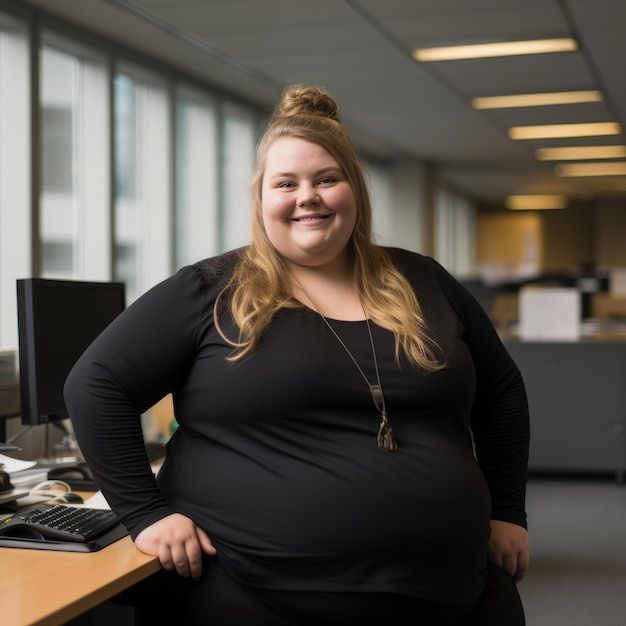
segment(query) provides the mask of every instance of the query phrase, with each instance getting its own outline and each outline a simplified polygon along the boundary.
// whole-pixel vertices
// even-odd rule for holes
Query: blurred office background
[[[574,289],[580,296],[576,342],[612,341],[611,373],[598,381],[593,410],[602,413],[605,390],[611,397],[611,418],[595,452],[601,455],[606,441],[616,462],[577,464],[578,450],[560,466],[540,462],[528,492],[537,551],[534,572],[524,584],[531,626],[559,624],[595,626],[626,625],[626,600],[618,588],[626,582],[626,491],[622,483],[626,459],[626,359],[618,342],[626,341],[626,86],[622,65],[626,54],[626,3],[622,0],[197,0],[0,0],[0,415],[16,415],[4,420],[5,436],[20,432],[14,353],[17,348],[16,279],[30,277],[125,281],[128,303],[185,264],[246,243],[248,236],[248,189],[257,138],[283,86],[295,82],[317,83],[333,92],[371,176],[377,241],[434,256],[477,296],[506,341],[519,341],[520,297],[528,287]],[[456,59],[436,57],[442,46],[547,41],[553,52]],[[20,437],[25,456],[47,455],[61,433],[37,428]],[[552,444],[558,445],[560,424],[555,424]]]

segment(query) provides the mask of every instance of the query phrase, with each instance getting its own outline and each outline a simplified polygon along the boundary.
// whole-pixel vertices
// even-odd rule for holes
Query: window
[[[218,219],[219,185],[218,152],[218,119],[215,101],[208,96],[188,88],[179,88],[176,100],[176,137],[175,184],[176,188],[174,213],[175,217],[175,234],[174,249],[176,269],[199,260],[219,253],[219,223]]]
[[[222,249],[229,249],[245,245],[250,242],[250,183],[254,167],[256,139],[256,127],[254,117],[250,111],[234,104],[228,102],[223,108],[222,137],[222,183],[223,187],[222,200]]]
[[[369,164],[367,171],[368,177],[366,181],[369,185],[370,196],[372,207],[372,217],[373,223],[372,228],[375,240],[379,245],[389,245],[393,238],[393,223],[392,223],[394,200],[394,191],[391,171],[390,167],[380,164]]]
[[[475,273],[475,252],[474,248],[475,234],[475,207],[468,199],[453,192],[452,190],[441,187],[437,190],[435,205],[435,255],[445,268],[460,279],[472,277]]]
[[[109,166],[110,124],[108,74],[103,56],[93,49],[85,47],[46,31],[40,53],[41,169],[38,228],[40,275],[49,278],[109,279],[111,275]]]
[[[40,207],[39,233],[42,247],[42,275],[51,278],[70,277],[74,276],[74,250],[80,246],[76,231],[80,208],[78,172],[74,165],[79,158],[80,103],[78,97],[78,87],[80,63],[76,57],[46,46],[41,52],[41,138],[42,156],[41,160],[42,188]]]
[[[128,303],[171,273],[171,209],[170,114],[170,102],[164,79],[138,68],[124,65],[116,75],[114,83],[115,155],[115,189],[114,230],[115,279],[126,283]]]
[[[17,349],[17,324],[16,279],[31,274],[31,97],[28,30],[25,22],[0,12],[0,238],[0,301],[2,305],[0,312],[0,346]]]

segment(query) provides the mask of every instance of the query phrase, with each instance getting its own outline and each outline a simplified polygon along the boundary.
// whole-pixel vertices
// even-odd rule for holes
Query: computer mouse
[[[68,492],[70,493],[63,494],[62,498],[64,502],[69,503],[82,504],[83,502],[83,498],[79,495],[73,492]]]
[[[0,469],[0,494],[11,491],[15,488],[11,482],[10,475],[6,471]]]
[[[68,465],[64,464],[60,466],[49,469],[47,476],[49,480],[59,480],[68,483],[72,491],[97,491],[99,488],[88,465],[83,461]]]
[[[52,468],[47,472],[48,479],[55,479],[65,481],[71,481],[72,479],[87,480],[93,480],[93,476],[88,466],[85,462],[81,462],[71,465],[64,465]]]

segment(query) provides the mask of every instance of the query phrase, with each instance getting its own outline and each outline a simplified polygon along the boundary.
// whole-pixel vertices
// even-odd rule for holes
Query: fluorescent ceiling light
[[[412,53],[415,59],[423,62],[479,58],[522,55],[569,51],[577,50],[577,42],[571,38],[503,42],[428,48],[417,49]]]
[[[533,210],[556,209],[562,209],[566,207],[568,203],[568,199],[565,195],[553,194],[537,194],[533,195],[516,195],[508,196],[505,201],[506,207],[512,210]]]
[[[565,147],[541,148],[536,150],[535,154],[538,160],[546,161],[555,160],[607,159],[618,158],[626,158],[626,146],[618,145],[611,145],[607,146],[587,146]]]
[[[562,177],[576,177],[599,176],[615,176],[626,175],[626,162],[604,162],[602,163],[585,163],[557,165],[555,168],[555,175]]]
[[[605,123],[565,124],[511,127],[508,132],[510,138],[515,140],[549,138],[576,137],[587,136],[614,135],[621,133],[621,126],[617,123],[609,122]]]
[[[600,91],[594,90],[581,91],[557,92],[483,97],[479,97],[472,99],[471,104],[476,109],[489,109],[523,107],[555,105],[594,102],[602,101],[603,97]]]

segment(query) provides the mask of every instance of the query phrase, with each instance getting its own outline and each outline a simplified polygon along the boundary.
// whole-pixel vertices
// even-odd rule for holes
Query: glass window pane
[[[138,200],[136,196],[136,141],[135,131],[137,126],[135,118],[136,100],[134,81],[129,77],[119,73],[115,78],[114,97],[115,143],[115,186],[116,190],[115,219],[114,273],[116,279],[126,283],[127,301],[131,300],[129,293],[137,293],[139,268],[138,257],[138,229],[137,224]]]
[[[136,175],[135,171],[136,155],[135,139],[136,117],[135,84],[131,78],[119,73],[115,78],[115,102],[114,106],[115,128],[115,163],[116,189],[118,197],[133,198],[135,194],[135,185]]]
[[[393,241],[393,236],[392,207],[394,206],[392,173],[390,167],[378,164],[369,164],[367,171],[369,175],[370,194],[372,206],[373,227],[373,231],[376,242],[381,245],[392,245]]]
[[[41,191],[39,213],[39,233],[42,276],[56,278],[79,278],[91,280],[107,280],[111,278],[110,191],[110,86],[108,65],[104,53],[61,36],[52,31],[44,31],[40,54],[41,146]]]
[[[439,187],[436,194],[435,205],[435,256],[446,269],[460,278],[464,278],[474,275],[476,266],[474,240],[475,242],[475,207],[470,200],[447,188]]]
[[[40,211],[39,232],[41,244],[42,275],[46,277],[72,277],[74,273],[74,254],[79,243],[75,236],[75,226],[78,215],[79,203],[75,164],[78,158],[77,128],[80,114],[78,96],[79,59],[71,55],[49,47],[43,47],[41,51],[41,75],[40,92],[41,96],[42,188]]]
[[[30,102],[31,94],[28,29],[25,23],[0,11],[0,246],[0,345],[4,348],[17,349],[17,330],[16,279],[30,276],[32,272],[31,219],[31,161]]]
[[[250,240],[250,196],[249,191],[251,179],[253,173],[256,141],[256,123],[251,111],[229,103],[224,107],[223,116],[222,171],[223,199],[222,232],[222,246],[224,250],[246,245]]]
[[[218,177],[218,118],[215,103],[205,95],[181,89],[177,95],[176,110],[176,143],[175,262],[176,269],[204,258],[215,255],[219,252],[219,229],[217,205],[219,196]]]
[[[43,186],[44,191],[71,194],[73,189],[72,178],[72,126],[73,120],[72,110],[52,105],[43,108],[42,115]]]
[[[171,183],[170,106],[167,91],[157,77],[139,71],[121,71],[115,75],[114,90],[115,148],[115,183],[116,193],[114,215],[115,232],[114,237],[115,256],[114,261],[115,278],[126,283],[127,299],[130,303],[139,295],[171,273]]]

